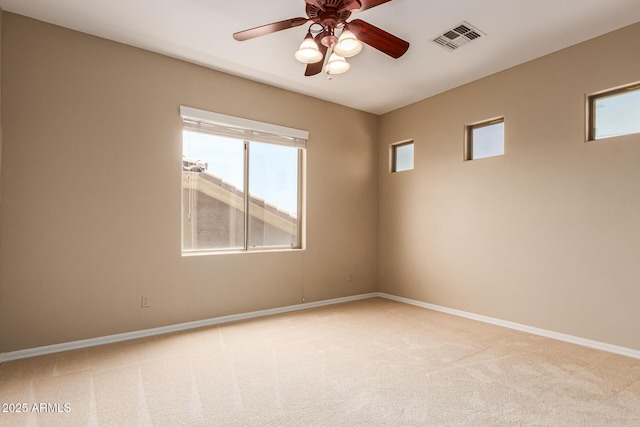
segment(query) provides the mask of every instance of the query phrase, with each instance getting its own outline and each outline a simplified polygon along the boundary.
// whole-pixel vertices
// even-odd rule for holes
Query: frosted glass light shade
[[[343,30],[334,49],[334,52],[343,57],[350,57],[354,56],[359,53],[363,47],[362,43],[358,40],[352,32],[348,30]]]
[[[323,59],[323,55],[319,50],[317,45],[312,36],[309,34],[305,38],[301,44],[299,49],[295,53],[295,58],[299,61],[306,64],[317,63]]]
[[[326,72],[331,75],[340,74],[344,73],[350,69],[350,65],[344,57],[340,56],[335,53],[332,53],[329,58],[326,68]]]

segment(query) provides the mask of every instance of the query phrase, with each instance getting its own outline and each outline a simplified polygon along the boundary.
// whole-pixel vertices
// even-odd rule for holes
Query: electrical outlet
[[[148,296],[142,295],[141,298],[141,308],[149,308],[150,306],[150,301]]]
[[[353,280],[353,273],[349,272],[351,273],[348,273],[348,282],[352,282]]]

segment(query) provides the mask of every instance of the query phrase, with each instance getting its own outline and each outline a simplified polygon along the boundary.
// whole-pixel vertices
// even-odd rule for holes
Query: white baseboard
[[[4,353],[0,353],[0,363],[20,359],[95,346],[129,340],[164,334],[243,320],[319,307],[364,299],[378,297],[378,293],[372,293],[299,304],[295,305],[219,317],[155,328],[88,339],[27,349]]]
[[[379,292],[378,296],[384,298],[408,304],[449,314],[474,320],[545,337],[604,351],[638,359],[640,359],[640,351],[633,349],[614,345],[565,334],[534,327],[481,315],[432,304]]]
[[[4,353],[0,353],[0,363],[25,358],[118,342],[181,331],[266,316],[296,311],[377,297],[384,298],[424,308],[524,332],[625,356],[640,359],[640,351],[632,349],[538,328],[503,320],[419,301],[380,292],[371,293],[276,308],[213,318],[156,328],[58,344]]]

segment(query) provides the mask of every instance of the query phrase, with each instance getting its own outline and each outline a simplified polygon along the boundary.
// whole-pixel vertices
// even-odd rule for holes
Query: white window
[[[466,129],[465,160],[473,160],[504,155],[504,118],[499,118],[467,126]]]
[[[594,140],[636,133],[640,133],[640,85],[636,84],[627,87],[606,91],[589,97],[589,121],[588,140]]]
[[[391,172],[398,172],[410,170],[414,169],[414,145],[412,140],[391,145]]]
[[[306,147],[307,132],[218,114],[181,106],[184,127],[183,131],[182,186],[182,253],[222,251],[242,251],[254,249],[302,249],[302,208],[304,152]]]

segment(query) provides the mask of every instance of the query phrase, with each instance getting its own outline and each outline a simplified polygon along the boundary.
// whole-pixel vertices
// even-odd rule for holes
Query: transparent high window
[[[502,118],[467,126],[466,156],[466,160],[473,160],[491,157],[504,155],[504,119]]]
[[[589,97],[589,140],[594,140],[637,133],[640,133],[640,85],[635,85],[595,95]]]
[[[398,172],[410,170],[414,169],[414,145],[412,141],[409,141],[392,145],[391,154],[391,164],[392,162],[391,171],[394,172]]]

